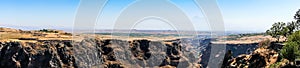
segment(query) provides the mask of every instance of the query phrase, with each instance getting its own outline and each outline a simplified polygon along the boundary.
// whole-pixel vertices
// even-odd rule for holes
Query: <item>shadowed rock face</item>
[[[135,57],[140,60],[146,60],[151,57],[151,53],[149,49],[150,44],[148,43],[151,41],[145,40],[132,40],[134,41],[130,42],[130,48],[131,52],[134,56]]]
[[[15,67],[27,68],[44,67],[65,67],[78,68],[76,67],[85,68],[97,67],[112,68],[120,68],[143,67],[200,67],[199,62],[205,67],[208,61],[210,53],[210,49],[212,44],[207,43],[203,49],[202,44],[199,46],[185,43],[181,43],[183,40],[161,41],[139,40],[126,41],[122,40],[110,39],[105,40],[95,39],[85,39],[79,42],[65,41],[51,40],[53,41],[40,41],[36,43],[12,42],[0,42],[0,68]],[[227,50],[233,51],[232,54],[233,57],[241,54],[253,53],[252,52],[257,46],[257,44],[250,44],[248,45],[227,45]],[[196,59],[191,52],[191,46],[204,51],[199,52],[202,54],[201,58],[201,62]],[[255,55],[252,56],[255,57]],[[260,58],[260,56],[257,57]]]
[[[167,54],[166,59],[164,59],[162,64],[159,66],[166,66],[167,65],[177,67],[180,62],[179,62],[181,57],[183,56],[180,55],[181,49],[181,45],[178,44],[181,42],[176,41],[174,42],[173,42],[170,44],[166,44],[167,47],[166,56]]]
[[[121,68],[142,67],[177,67],[179,66],[190,67],[193,63],[188,60],[186,56],[182,55],[182,46],[179,40],[176,40],[171,42],[165,43],[162,41],[138,40],[128,41],[109,39],[105,40],[95,39],[85,39],[79,42],[65,41],[57,41],[59,40],[51,41],[40,41],[36,43],[14,42],[0,42],[0,68],[14,67],[23,68],[40,68],[44,67],[65,68],[89,68],[93,67],[116,68]]]
[[[74,52],[75,52],[76,62],[78,65],[78,67],[82,67],[87,68],[96,67],[113,68],[124,68],[123,64],[119,62],[116,58],[116,55],[114,47],[113,47],[114,45],[112,44],[114,40],[106,40],[90,39],[86,39],[79,42],[74,42],[75,47]]]
[[[15,67],[21,68],[19,67],[26,68],[33,68],[52,67],[77,67],[77,65],[75,63],[75,59],[72,51],[73,47],[73,46],[70,41],[53,42],[51,41],[43,41],[45,42],[37,43],[28,43],[12,42],[0,43],[0,55],[0,67],[3,68],[12,68],[10,67],[17,68]]]

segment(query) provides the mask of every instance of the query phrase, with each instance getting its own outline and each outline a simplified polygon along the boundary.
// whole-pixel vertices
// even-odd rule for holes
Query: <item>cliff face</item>
[[[222,68],[241,68],[245,67],[254,68],[269,68],[271,64],[273,64],[277,61],[278,61],[279,56],[278,52],[282,47],[284,45],[277,44],[275,43],[271,43],[271,46],[263,47],[256,48],[254,51],[249,54],[243,54],[236,56],[234,56],[233,51],[227,51],[226,55],[225,55],[223,63]]]
[[[204,67],[207,67],[208,65],[209,60],[211,56],[210,57],[212,47],[225,46],[226,46],[226,50],[224,47],[224,51],[230,51],[231,53],[230,57],[226,58],[225,56],[224,60],[228,60],[234,57],[236,57],[242,54],[251,54],[257,47],[258,49],[258,44],[256,43],[252,43],[254,44],[205,44],[207,45],[203,50],[205,51],[201,51],[202,57],[201,55],[201,60],[200,64]],[[213,63],[219,63],[223,65],[223,64],[219,62],[223,62],[221,61],[217,61]],[[202,45],[204,45],[203,43]]]
[[[182,52],[182,46],[180,41],[176,40],[165,42],[160,41],[140,40],[127,41],[110,39],[105,40],[95,39],[85,39],[79,42],[67,41],[40,41],[35,43],[23,42],[0,42],[0,67],[3,68],[11,67],[24,68],[40,68],[45,67],[64,68],[91,67],[118,68],[144,67],[200,67],[199,64],[191,62]]]
[[[50,41],[38,41],[37,43],[13,42],[0,42],[0,68],[15,67],[27,68],[44,67],[50,67],[63,68],[61,67],[74,68],[80,67],[89,68],[93,67],[116,68],[121,68],[144,67],[202,67],[207,67],[210,57],[211,46],[222,46],[217,44],[209,44],[210,40],[205,40],[201,41],[195,40],[179,40],[161,41],[139,40],[126,41],[122,40],[110,39],[103,40],[99,39],[85,39],[79,42],[69,41],[58,41],[54,40]],[[243,65],[244,61],[247,62],[252,62],[249,64],[270,64],[271,62],[264,60],[272,58],[268,56],[277,55],[267,50],[259,50],[263,52],[263,53],[254,50],[258,47],[257,44],[226,44],[226,51],[231,51],[230,55],[225,55],[223,65],[230,66],[238,66]],[[202,55],[197,56],[199,51]],[[242,54],[251,54],[249,55],[240,55]],[[194,44],[198,42],[200,44]],[[252,58],[246,58],[250,56]],[[232,58],[236,56],[238,58]],[[220,60],[215,62],[221,62]],[[259,63],[264,62],[266,63]]]
[[[0,67],[3,68],[11,68],[9,67],[17,68],[21,68],[19,67],[25,68],[30,67],[28,68],[33,68],[52,67],[77,67],[76,63],[75,65],[75,60],[72,49],[73,46],[70,41],[43,41],[45,42],[35,43],[30,43],[10,42],[1,42],[0,45]]]
[[[255,50],[252,54],[246,55],[239,55],[238,57],[228,60],[223,63],[223,67],[226,68],[230,68],[235,67],[240,68],[244,67],[255,68],[259,68],[264,67],[268,68],[269,66],[270,65],[276,62],[278,58],[278,54],[279,55],[276,51],[268,49],[263,48],[259,48]],[[227,57],[229,57],[229,54],[231,53],[227,53]]]

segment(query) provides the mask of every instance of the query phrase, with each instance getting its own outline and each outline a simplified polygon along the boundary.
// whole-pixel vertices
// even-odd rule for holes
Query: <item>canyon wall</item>
[[[67,68],[90,68],[94,67],[107,68],[121,68],[144,67],[185,67],[194,67],[198,68],[207,66],[210,58],[211,48],[213,46],[222,46],[222,44],[211,44],[209,39],[198,39],[190,40],[186,39],[180,40],[159,41],[141,40],[123,41],[125,40],[108,39],[104,40],[89,38],[91,39],[85,39],[79,42],[69,41],[60,41],[56,40],[48,41],[40,41],[36,43],[24,42],[0,42],[0,67],[3,68],[11,67],[26,68],[39,68],[44,67]],[[226,44],[226,51],[231,51],[233,57],[237,57],[242,54],[250,54],[254,52],[258,48],[258,44],[254,43],[252,44]],[[217,62],[223,62],[221,60]]]
[[[11,67],[22,68],[39,68],[43,67],[66,68],[76,68],[80,67],[89,68],[93,67],[108,68],[121,68],[144,67],[200,67],[200,64],[195,64],[183,55],[181,47],[182,47],[179,40],[176,40],[167,42],[159,41],[139,40],[127,41],[111,39],[104,40],[96,39],[85,39],[79,42],[67,41],[54,41],[56,40],[48,41],[40,41],[35,43],[25,42],[0,42],[0,67],[3,68]]]

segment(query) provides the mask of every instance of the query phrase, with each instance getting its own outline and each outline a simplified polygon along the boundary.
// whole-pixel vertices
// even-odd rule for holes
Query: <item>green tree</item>
[[[286,24],[282,22],[276,22],[278,23],[274,23],[270,29],[266,31],[267,34],[272,36],[272,37],[277,39],[277,43],[278,42],[281,36],[286,36],[288,31],[287,27],[286,29]]]
[[[288,37],[288,41],[287,42],[280,52],[281,56],[282,57],[287,59],[293,61],[300,56],[299,46],[300,44],[300,31],[297,31],[295,32]]]
[[[285,34],[288,34],[284,37],[288,37],[287,36],[292,34],[296,29],[297,31],[298,25],[296,22],[293,21],[288,23],[287,24],[285,28],[287,29],[287,33]]]
[[[300,44],[300,31],[297,31],[295,32],[291,35],[288,37],[288,42],[294,42],[298,44]]]
[[[300,29],[299,25],[300,27],[300,8],[296,13],[294,17],[294,19],[297,21],[295,22],[297,26],[296,29],[299,30]]]
[[[295,20],[296,18],[298,25],[300,22],[300,8],[296,13],[294,17]]]

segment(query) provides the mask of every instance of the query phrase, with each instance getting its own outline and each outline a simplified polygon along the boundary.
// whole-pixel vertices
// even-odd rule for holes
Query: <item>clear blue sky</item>
[[[295,13],[300,7],[300,0],[217,0],[223,16],[225,24],[226,31],[251,31],[260,32],[264,31],[270,27],[272,23],[281,21],[286,22],[292,21]],[[0,26],[12,25],[17,26],[53,26],[71,28],[73,25],[77,9],[79,5],[80,0],[0,0]],[[96,26],[100,29],[109,29],[113,27],[114,21],[119,14],[121,10],[129,4],[135,0],[109,0],[109,1],[105,8],[104,7],[103,15],[99,16],[98,22]],[[208,25],[204,17],[201,12],[191,0],[171,0],[171,2],[175,4],[182,9],[195,25],[198,30],[209,30]],[[158,21],[147,21],[150,22],[157,22],[154,24],[150,24],[146,22],[141,24],[135,28],[156,29],[171,29],[162,27],[164,26],[168,27],[169,26]],[[157,24],[161,24],[161,26],[151,27],[145,27],[145,25],[154,25]]]

